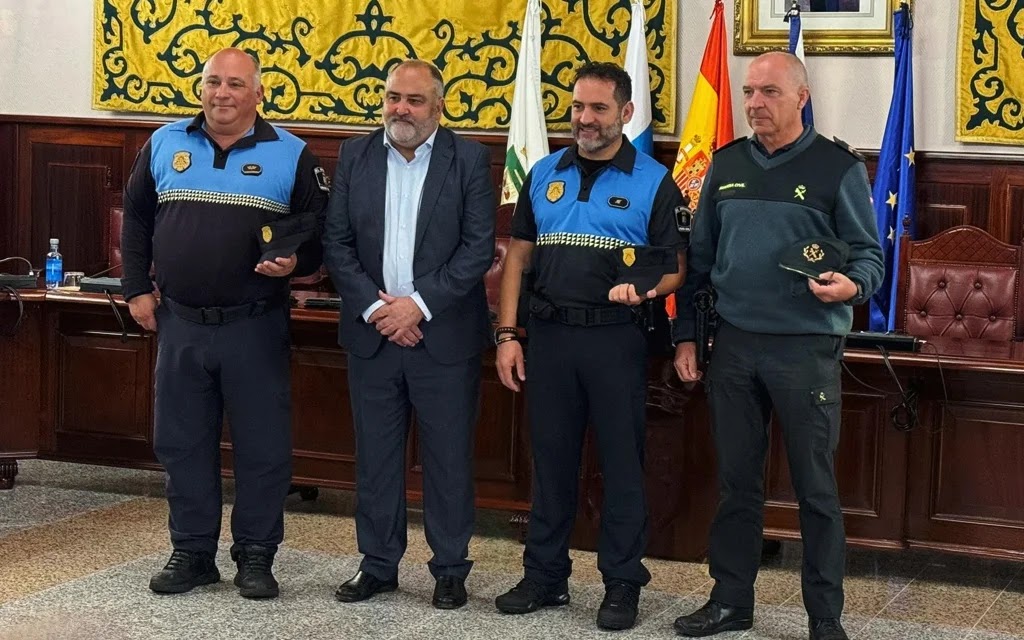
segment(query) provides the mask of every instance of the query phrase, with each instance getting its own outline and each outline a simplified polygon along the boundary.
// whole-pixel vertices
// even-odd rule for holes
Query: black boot
[[[169,560],[161,571],[151,577],[149,588],[156,593],[171,594],[187,592],[197,586],[215,583],[220,580],[220,575],[214,560],[214,555],[210,553],[181,550],[174,550]]]
[[[809,618],[809,636],[810,640],[850,640],[847,635],[838,618]]]
[[[546,606],[563,606],[569,604],[570,598],[566,580],[554,585],[542,585],[528,578],[524,578],[514,587],[504,594],[497,596],[495,603],[498,610],[508,614],[520,614],[529,613]]]
[[[610,582],[606,585],[606,594],[600,606],[597,617],[597,626],[602,629],[611,630],[625,630],[633,627],[637,618],[640,590],[639,586],[622,581],[615,580]]]
[[[240,595],[247,598],[273,598],[279,596],[279,586],[272,573],[272,568],[275,551],[259,545],[242,545],[233,548],[231,554],[237,565],[238,571],[234,579],[235,586],[239,587]]]

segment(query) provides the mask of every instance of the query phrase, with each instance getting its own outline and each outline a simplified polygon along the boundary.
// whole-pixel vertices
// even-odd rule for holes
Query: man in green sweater
[[[882,281],[883,263],[863,159],[845,145],[828,140],[801,123],[801,111],[810,96],[804,65],[792,54],[778,52],[761,55],[750,64],[743,89],[745,115],[754,135],[729,144],[716,151],[693,221],[685,285],[677,292],[679,317],[673,328],[676,370],[684,382],[702,378],[696,357],[694,293],[709,284],[714,287],[720,321],[705,382],[719,467],[720,502],[710,537],[709,564],[715,583],[708,602],[696,612],[676,619],[675,628],[683,636],[698,637],[753,627],[754,583],[762,545],[765,459],[771,410],[779,416],[793,483],[798,498],[803,546],[802,586],[811,640],[846,640],[842,624],[845,537],[833,466],[840,426],[840,380],[844,338],[852,325],[852,306],[866,301]],[[779,267],[781,256],[805,241],[810,264],[819,259],[820,247],[809,240],[827,238],[825,246],[850,245],[846,265],[810,278]]]

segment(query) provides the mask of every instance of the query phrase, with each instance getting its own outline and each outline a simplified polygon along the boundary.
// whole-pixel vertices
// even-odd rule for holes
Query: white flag
[[[531,167],[541,158],[549,154],[546,123],[541,96],[540,63],[541,39],[541,0],[528,0],[522,27],[522,36],[516,73],[501,197],[501,204],[515,203],[518,199],[522,185]]]

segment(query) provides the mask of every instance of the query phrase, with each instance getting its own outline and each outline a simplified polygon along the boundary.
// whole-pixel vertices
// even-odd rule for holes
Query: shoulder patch
[[[736,138],[715,150],[714,153],[717,153],[737,144],[748,140],[748,136],[743,136]]]
[[[833,137],[833,143],[842,149],[846,151],[862,162],[865,162],[865,157],[856,149],[852,147],[847,143],[837,137]]]

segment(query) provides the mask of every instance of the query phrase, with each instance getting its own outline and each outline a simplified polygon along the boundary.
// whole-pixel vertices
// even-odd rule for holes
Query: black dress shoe
[[[151,590],[157,593],[168,594],[185,593],[198,586],[215,583],[220,580],[220,575],[215,563],[213,554],[204,552],[197,552],[182,550],[174,550],[170,558],[163,569],[151,578],[149,586]]]
[[[258,599],[267,598],[273,598],[279,596],[279,586],[272,572],[272,567],[275,553],[272,549],[259,545],[245,545],[232,549],[231,555],[237,566],[237,573],[233,581],[242,597]]]
[[[688,615],[677,618],[674,624],[675,630],[681,635],[688,637],[704,637],[727,631],[744,630],[752,629],[753,623],[753,608],[743,608],[730,606],[710,599],[706,604],[696,611]]]
[[[464,606],[467,602],[467,594],[465,586],[465,579],[457,576],[441,576],[437,578],[435,587],[432,598],[432,605],[438,609],[456,609]]]
[[[338,587],[334,597],[341,602],[358,602],[368,599],[377,594],[394,591],[398,588],[397,578],[389,581],[384,581],[369,573],[359,570],[353,577]]]
[[[554,585],[543,585],[528,578],[524,578],[508,592],[497,597],[495,603],[498,610],[508,614],[520,614],[529,613],[545,606],[561,606],[569,604],[570,598],[566,581],[564,580]]]
[[[633,627],[637,618],[640,587],[636,585],[617,580],[609,582],[606,586],[606,594],[600,606],[597,617],[597,626],[602,629],[609,630],[625,630]]]
[[[809,618],[809,636],[810,640],[850,640],[847,635],[838,618]]]

